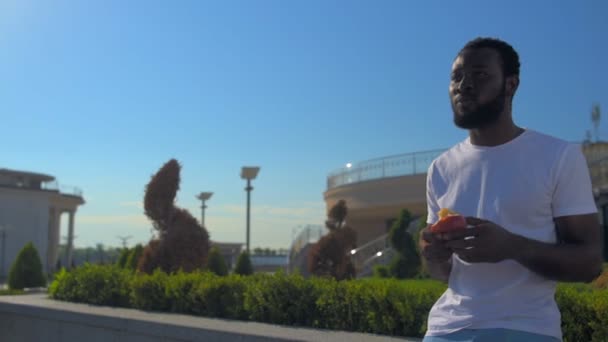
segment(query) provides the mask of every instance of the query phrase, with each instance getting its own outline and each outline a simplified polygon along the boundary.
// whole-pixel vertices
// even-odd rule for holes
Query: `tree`
[[[97,243],[96,246],[97,254],[98,252],[99,263],[104,264],[105,262],[105,258],[104,245],[101,243]]]
[[[121,252],[117,262],[117,265],[121,268],[125,268],[127,261],[132,250],[126,247],[124,247]]]
[[[338,280],[354,278],[356,275],[355,267],[350,258],[350,250],[356,247],[356,232],[346,224],[346,218],[347,208],[345,200],[340,200],[329,211],[326,226],[329,232],[313,245],[308,256],[308,269],[310,273],[317,276],[332,277]]]
[[[411,215],[407,209],[403,209],[398,219],[393,225],[390,232],[390,240],[393,247],[397,253],[389,265],[392,276],[401,279],[414,277],[420,272],[421,266],[421,261],[413,237],[407,230],[411,221]]]
[[[142,259],[143,251],[143,247],[141,244],[137,244],[136,246],[129,251],[127,258],[125,262],[124,267],[131,270],[136,270],[138,267],[141,257]]]
[[[175,159],[171,159],[160,168],[147,185],[144,197],[144,205],[145,213],[152,222],[153,226],[157,233],[157,238],[152,240],[146,247],[139,265],[139,270],[150,274],[157,268],[169,273],[181,270],[188,272],[203,268],[206,264],[209,248],[209,235],[206,229],[186,210],[175,206],[175,197],[179,188],[181,166]]]
[[[238,257],[234,272],[235,274],[244,275],[249,275],[253,274],[253,269],[249,255],[246,251],[243,251]]]
[[[8,284],[11,289],[23,289],[29,287],[42,287],[46,286],[46,279],[43,272],[42,265],[38,252],[32,243],[28,242],[18,254],[16,259],[12,265],[9,274]]]
[[[208,259],[207,268],[212,272],[220,276],[224,276],[228,274],[228,270],[223,256],[221,254],[219,248],[215,245],[210,251]]]
[[[599,140],[599,126],[601,118],[600,108],[599,104],[594,104],[592,108],[591,117],[592,122],[594,127],[595,137],[596,142],[600,141]]]
[[[340,199],[331,209],[328,214],[328,219],[326,222],[326,227],[331,231],[341,228],[345,222],[345,220],[348,211],[345,200]]]

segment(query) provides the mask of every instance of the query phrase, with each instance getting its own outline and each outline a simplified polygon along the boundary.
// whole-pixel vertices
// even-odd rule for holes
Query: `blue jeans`
[[[428,336],[424,337],[423,342],[558,342],[562,340],[552,336],[543,335],[521,331],[497,328],[495,329],[465,329],[445,335],[435,336]]]

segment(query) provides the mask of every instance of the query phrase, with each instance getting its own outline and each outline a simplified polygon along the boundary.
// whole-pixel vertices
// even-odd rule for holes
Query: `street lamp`
[[[202,201],[201,210],[201,224],[203,228],[207,228],[205,226],[205,210],[207,207],[205,203],[213,194],[213,192],[201,192],[197,197],[198,199]]]
[[[251,180],[255,179],[259,171],[260,167],[242,167],[241,174],[241,178],[247,180],[247,186],[244,191],[247,191],[247,205],[246,228],[246,250],[249,255],[250,249],[250,193],[253,188],[251,185]]]

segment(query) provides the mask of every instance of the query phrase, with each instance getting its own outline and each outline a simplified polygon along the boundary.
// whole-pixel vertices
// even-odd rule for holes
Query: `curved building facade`
[[[345,200],[348,208],[347,222],[357,233],[357,245],[361,246],[387,233],[402,209],[408,209],[415,218],[426,213],[426,172],[431,162],[446,150],[442,149],[390,156],[348,165],[328,175],[327,188],[324,195],[327,211],[340,200]]]

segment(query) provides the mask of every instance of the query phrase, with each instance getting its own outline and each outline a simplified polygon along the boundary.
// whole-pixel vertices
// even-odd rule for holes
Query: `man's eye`
[[[453,81],[457,81],[461,80],[462,76],[461,74],[452,74],[451,76],[451,80]]]

